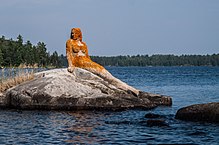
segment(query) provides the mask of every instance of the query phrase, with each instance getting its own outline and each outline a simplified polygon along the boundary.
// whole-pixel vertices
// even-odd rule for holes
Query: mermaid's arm
[[[68,62],[69,67],[73,67],[74,66],[72,60],[73,56],[71,55],[73,54],[72,49],[72,43],[71,45],[72,42],[71,41],[73,40],[69,39],[66,43],[66,54]]]

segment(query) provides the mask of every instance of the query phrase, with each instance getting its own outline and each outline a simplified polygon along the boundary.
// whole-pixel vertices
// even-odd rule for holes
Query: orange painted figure
[[[130,86],[111,75],[104,67],[96,63],[91,60],[88,54],[88,51],[86,43],[82,41],[82,33],[80,29],[81,28],[72,28],[71,31],[70,39],[66,41],[66,54],[68,62],[68,70],[69,72],[73,72],[75,67],[77,67],[85,69],[99,76],[113,85],[114,85],[120,89],[127,91],[130,91],[137,95],[139,94],[139,90],[136,89]]]

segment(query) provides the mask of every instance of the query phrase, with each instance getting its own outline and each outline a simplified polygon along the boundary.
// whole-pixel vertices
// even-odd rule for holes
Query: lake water
[[[130,110],[119,112],[82,111],[63,112],[51,111],[30,111],[8,110],[0,110],[0,144],[84,144],[111,144],[115,143],[120,144],[201,144],[208,144],[215,145],[219,143],[219,124],[186,122],[174,119],[174,115],[179,108],[192,104],[214,102],[219,102],[219,67],[108,67],[107,69],[115,76],[135,87],[141,90],[149,92],[167,95],[171,96],[173,99],[173,103],[172,107],[159,107],[153,110],[146,111],[140,110]],[[167,127],[149,127],[144,122],[148,119],[143,116],[148,113],[153,113],[163,115],[163,119],[170,125]]]

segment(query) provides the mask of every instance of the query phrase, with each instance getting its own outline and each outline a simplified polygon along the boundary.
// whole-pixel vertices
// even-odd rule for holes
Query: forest
[[[43,67],[67,67],[67,62],[66,57],[62,54],[60,55],[55,51],[51,53],[47,51],[46,44],[43,42],[38,42],[35,46],[28,40],[27,42],[23,42],[23,37],[20,35],[18,35],[17,40],[7,39],[3,36],[0,39],[0,67],[19,67],[21,64],[28,67],[34,67],[32,66]],[[173,55],[150,55],[152,56],[147,55],[119,56],[91,56],[92,60],[104,66],[219,66],[219,52],[218,54],[206,55],[179,55],[181,56]]]
[[[179,55],[181,56],[173,55],[150,55],[152,56],[146,55],[142,55],[128,56],[130,55],[124,56],[114,56],[108,57],[100,56],[91,56],[92,60],[104,66],[219,66],[219,54],[214,54],[212,55]]]
[[[39,67],[61,67],[67,65],[65,59],[66,59],[63,55],[59,55],[56,51],[51,54],[47,51],[46,44],[43,42],[38,42],[37,45],[33,45],[28,39],[28,41],[24,43],[23,41],[23,37],[20,35],[18,35],[17,40],[7,39],[3,36],[0,39],[0,66],[3,67],[17,67],[22,65],[28,67],[34,67],[32,66]]]

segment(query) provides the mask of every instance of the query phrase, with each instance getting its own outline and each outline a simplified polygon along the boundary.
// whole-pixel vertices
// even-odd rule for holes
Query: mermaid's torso
[[[66,42],[70,44],[67,45],[69,46],[71,50],[70,51],[72,54],[72,62],[75,67],[78,67],[86,69],[97,69],[99,71],[103,70],[104,68],[98,64],[92,61],[89,56],[88,53],[88,52],[87,48],[86,43],[76,40],[74,40],[70,39]]]

